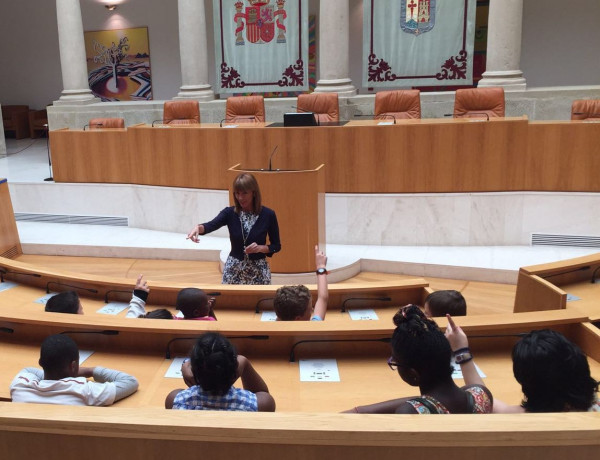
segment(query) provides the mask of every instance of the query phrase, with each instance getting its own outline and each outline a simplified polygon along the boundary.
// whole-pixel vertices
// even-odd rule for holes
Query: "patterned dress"
[[[464,389],[470,399],[469,405],[470,413],[491,413],[493,408],[492,401],[482,386],[472,386]],[[428,395],[422,395],[421,397],[412,399],[406,402],[413,407],[418,414],[450,414],[450,411],[438,400]]]
[[[223,270],[222,284],[237,284],[260,285],[266,285],[271,284],[271,271],[266,259],[251,260],[246,256],[242,261],[229,254]],[[252,228],[256,222],[259,216],[256,214],[241,211],[239,217],[241,224],[243,237],[247,238]]]

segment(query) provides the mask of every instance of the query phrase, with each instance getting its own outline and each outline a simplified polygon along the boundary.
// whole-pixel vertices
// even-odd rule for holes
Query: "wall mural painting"
[[[148,31],[147,27],[84,32],[89,85],[94,95],[104,101],[152,100],[152,91]]]

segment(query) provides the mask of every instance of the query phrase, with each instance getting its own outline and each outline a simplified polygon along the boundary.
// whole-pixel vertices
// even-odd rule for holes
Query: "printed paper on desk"
[[[224,125],[223,128],[236,128],[240,125]]]
[[[392,125],[395,123],[392,121],[380,121],[382,122],[378,122],[377,125],[381,126],[386,125]]]
[[[463,375],[462,372],[460,365],[456,364],[456,362],[452,358],[451,365],[453,369],[452,378],[455,379],[463,379]],[[486,378],[486,376],[479,367],[475,364],[476,370],[480,377],[482,378]]]
[[[261,321],[276,321],[277,317],[276,313],[272,311],[263,311],[261,317]]]
[[[5,291],[14,287],[16,287],[20,285],[16,283],[11,281],[6,281],[1,283],[0,284],[0,292]]]
[[[175,317],[180,318],[184,318],[184,316],[183,312],[179,310],[175,316]]]
[[[181,368],[185,359],[188,359],[185,357],[177,357],[173,359],[173,360],[166,373],[165,374],[165,378],[183,378],[182,375]]]
[[[53,292],[52,292],[34,301],[36,303],[40,304],[45,305],[50,298],[58,294],[59,293]]]
[[[340,378],[336,359],[314,359],[310,360],[299,360],[300,377],[300,381],[313,382],[339,382]]]
[[[566,301],[568,302],[572,301],[576,301],[581,300],[581,298],[576,296],[572,294],[567,293],[567,296]]]
[[[129,307],[129,304],[122,302],[110,302],[98,310],[97,309],[97,313],[112,315],[117,315]]]
[[[377,315],[373,309],[356,309],[350,310],[349,308],[348,312],[352,320],[377,320],[379,319]]]
[[[79,350],[79,365],[83,364],[94,352],[95,351],[83,350]]]

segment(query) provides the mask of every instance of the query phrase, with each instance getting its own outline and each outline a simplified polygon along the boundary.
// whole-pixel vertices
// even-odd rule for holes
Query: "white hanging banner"
[[[368,87],[455,86],[472,84],[476,0],[364,0],[363,40],[363,86]]]
[[[289,91],[308,91],[308,0],[213,0],[215,47],[218,93],[274,92]]]

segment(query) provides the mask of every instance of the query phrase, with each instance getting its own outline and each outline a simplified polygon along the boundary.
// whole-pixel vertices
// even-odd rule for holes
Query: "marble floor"
[[[544,263],[592,254],[599,251],[593,248],[510,246],[471,246],[467,247],[415,246],[404,246],[342,245],[328,244],[326,248],[331,268],[338,271],[339,280],[356,270],[377,271],[413,275],[515,284],[519,267]],[[206,260],[224,260],[229,246],[228,238],[203,237],[200,244],[191,243],[181,234],[126,227],[27,222],[18,222],[18,229],[25,253],[36,254],[71,255]],[[6,138],[7,156],[0,156],[0,178],[7,178],[10,183],[38,183],[49,177],[46,138],[15,140]]]

